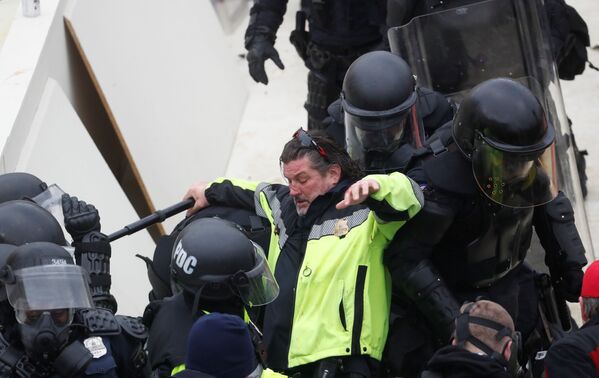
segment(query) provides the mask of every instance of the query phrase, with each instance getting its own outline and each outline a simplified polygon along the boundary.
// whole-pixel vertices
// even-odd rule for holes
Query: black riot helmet
[[[171,279],[174,287],[173,292],[182,290],[194,296],[193,310],[197,308],[200,299],[212,301],[225,301],[239,297],[248,307],[267,304],[274,300],[278,294],[278,286],[271,272],[261,247],[249,239],[240,228],[233,223],[217,218],[201,218],[187,225],[178,236],[175,242],[171,263]]]
[[[0,268],[6,265],[9,255],[15,250],[16,246],[8,244],[4,244],[0,243]],[[0,306],[4,304],[7,300],[6,291],[2,282],[0,282]]]
[[[401,57],[386,51],[375,51],[363,55],[354,61],[345,75],[341,97],[346,135],[346,143],[348,152],[352,159],[359,161],[366,172],[370,170],[372,160],[392,154],[397,149],[401,143],[411,142],[416,146],[421,146],[422,129],[416,113],[415,105],[417,97],[415,80],[409,66]]]
[[[4,243],[16,245],[20,245],[31,242],[43,241],[50,242],[61,245],[66,245],[64,234],[60,225],[52,214],[35,203],[27,200],[15,200],[1,203],[0,204],[0,243]]]
[[[487,80],[476,86],[463,101],[453,121],[453,135],[458,148],[472,163],[474,176],[482,192],[493,201],[509,207],[529,207],[546,203],[552,200],[557,193],[553,180],[555,176],[553,148],[555,133],[553,126],[548,122],[541,104],[529,89],[515,81],[503,78]]]
[[[42,192],[47,189],[47,185],[34,175],[22,172],[13,172],[0,175],[0,203],[12,200],[16,200],[26,198],[33,198]]]
[[[89,286],[89,279],[85,270],[74,264],[72,257],[62,246],[47,242],[33,242],[16,248],[9,256],[5,266],[0,269],[0,279],[5,285],[8,299],[14,310],[22,342],[28,355],[35,360],[55,360],[68,343],[70,326],[76,309],[93,307]],[[77,362],[77,366],[90,359],[86,358]]]

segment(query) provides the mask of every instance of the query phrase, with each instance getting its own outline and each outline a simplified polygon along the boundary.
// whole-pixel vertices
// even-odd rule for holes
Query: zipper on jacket
[[[299,266],[295,283],[293,290],[292,306],[291,313],[289,328],[289,334],[288,336],[289,344],[287,352],[287,368],[289,365],[289,355],[291,348],[291,344],[293,328],[293,321],[295,314],[296,294],[299,281],[302,270],[303,262],[305,258],[305,254],[307,247],[308,238],[310,230],[309,228],[308,231],[302,231],[302,244],[300,249],[301,255],[301,260]]]

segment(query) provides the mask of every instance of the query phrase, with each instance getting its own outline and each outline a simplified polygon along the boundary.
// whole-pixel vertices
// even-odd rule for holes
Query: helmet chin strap
[[[199,306],[200,297],[205,285],[202,285],[199,290],[195,293],[194,298],[194,300],[191,309],[191,314],[194,319],[198,317],[198,312],[200,311]]]

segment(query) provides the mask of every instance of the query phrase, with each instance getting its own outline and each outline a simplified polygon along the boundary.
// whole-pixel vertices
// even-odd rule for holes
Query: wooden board
[[[148,200],[157,208],[163,208],[180,199],[187,187],[194,181],[211,179],[224,174],[245,102],[246,93],[234,64],[235,57],[226,48],[221,30],[210,2],[191,0],[89,0],[83,1],[73,0],[65,12],[65,22],[77,45],[112,121],[112,125],[129,152],[128,157],[136,168],[134,172],[145,187]]]
[[[65,191],[95,205],[100,210],[102,232],[110,233],[137,219],[137,215],[85,129],[61,88],[54,79],[48,79],[37,111],[17,162],[16,170],[29,172],[36,175],[49,184],[56,183]],[[140,232],[113,242],[111,263],[112,273],[112,291],[119,303],[119,314],[141,315],[147,303],[147,294],[150,288],[144,263],[133,255],[138,253],[152,257],[154,245],[148,233]]]

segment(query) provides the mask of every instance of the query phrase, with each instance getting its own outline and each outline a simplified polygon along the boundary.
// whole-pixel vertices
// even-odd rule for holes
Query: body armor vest
[[[443,192],[460,199],[462,205],[451,226],[439,244],[435,246],[433,257],[434,265],[439,268],[449,287],[463,286],[474,287],[483,287],[488,286],[505,275],[524,260],[532,238],[533,208],[510,208],[493,203],[480,193],[472,175],[470,162],[463,157],[459,151],[450,148],[447,152],[426,161],[423,166],[432,190]]]

